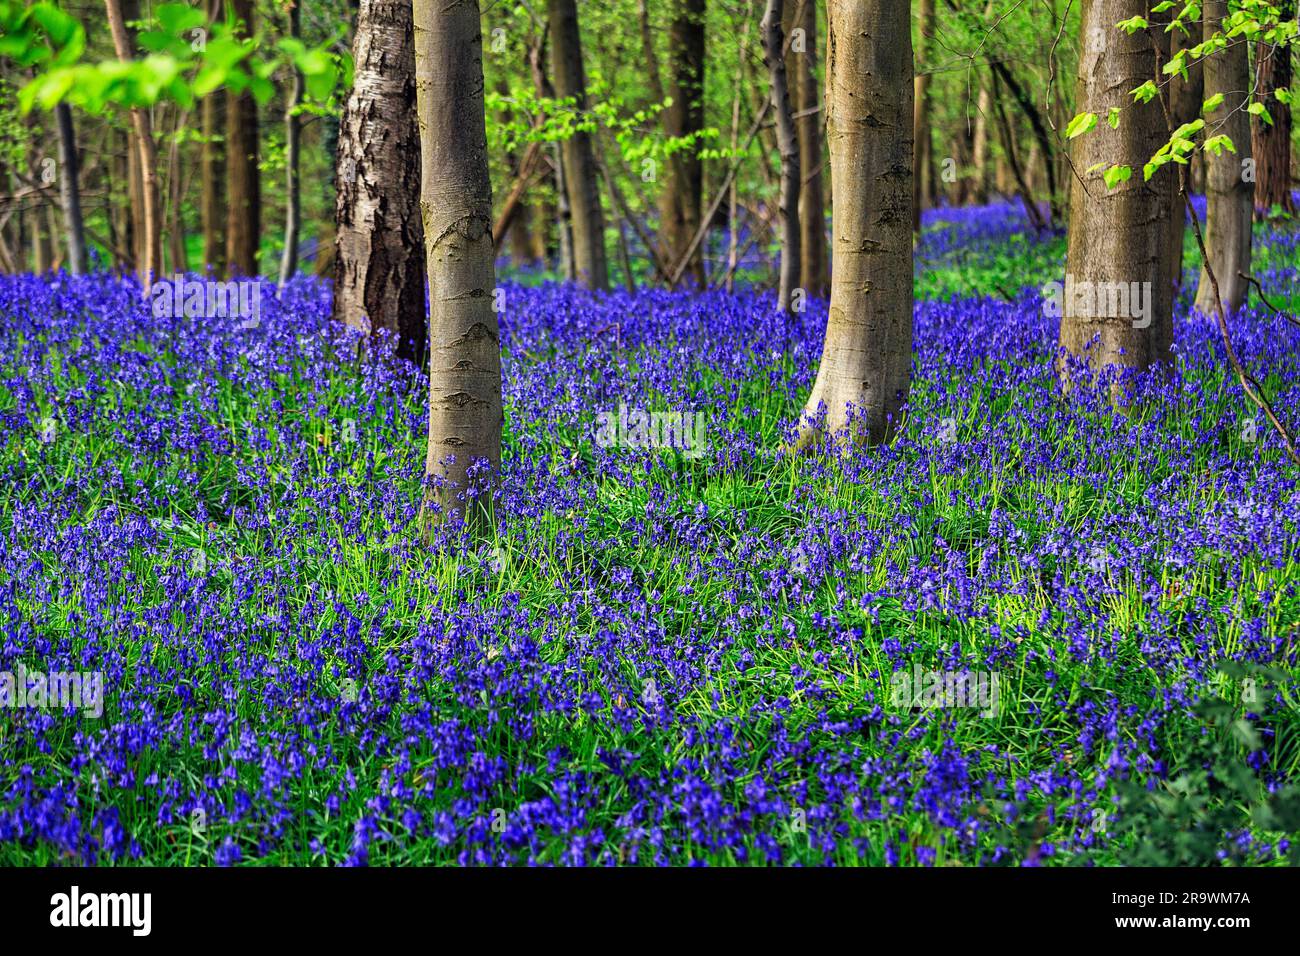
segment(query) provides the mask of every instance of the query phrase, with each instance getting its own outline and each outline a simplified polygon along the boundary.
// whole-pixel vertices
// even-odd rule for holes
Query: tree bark
[[[1227,46],[1209,56],[1203,64],[1206,99],[1222,93],[1224,100],[1206,115],[1206,136],[1227,135],[1231,140],[1237,152],[1224,149],[1217,155],[1207,155],[1207,188],[1206,243],[1225,313],[1231,315],[1244,304],[1250,287],[1241,275],[1250,275],[1251,264],[1254,185],[1243,174],[1243,163],[1251,158],[1250,116],[1244,109],[1248,101],[1250,83],[1246,41],[1239,37],[1229,41]],[[1206,0],[1203,7],[1205,39],[1222,30],[1228,12],[1226,0]],[[1195,308],[1205,315],[1214,315],[1214,290],[1203,267],[1196,295]]]
[[[787,74],[790,78],[791,96],[798,136],[801,181],[798,208],[800,231],[800,268],[799,285],[808,295],[824,298],[829,290],[829,279],[822,166],[822,90],[815,80],[817,21],[815,0],[785,0],[786,19],[789,24],[788,32],[796,28],[803,30],[803,52],[792,49],[786,55]]]
[[[257,276],[259,271],[258,257],[261,232],[261,209],[259,165],[260,146],[258,108],[256,101],[249,91],[227,95],[226,145],[227,185],[226,256],[231,275]],[[240,23],[238,36],[252,36],[254,9],[253,0],[229,0],[232,13]]]
[[[934,32],[935,16],[934,0],[920,0],[918,15],[920,20],[919,41],[915,52],[916,64],[914,68],[913,129],[914,152],[913,169],[913,230],[918,234],[920,230],[922,209],[932,204],[927,174],[931,158],[931,133],[928,115],[928,92],[930,84],[930,75],[924,70],[929,38]]]
[[[426,248],[430,309],[430,388],[425,510],[429,525],[464,518],[475,524],[490,522],[490,498],[486,491],[499,467],[503,415],[498,321],[494,306],[495,281],[491,194],[485,125],[480,17],[478,0],[447,4],[433,0],[414,0],[416,90],[421,139],[421,205]]]
[[[337,160],[336,229],[334,267],[334,317],[368,335],[381,328],[394,337],[397,355],[422,366],[427,347],[424,265],[422,259],[424,236],[419,203],[421,148],[417,106],[415,43],[410,0],[360,0],[354,40],[354,83],[340,126]]]
[[[167,178],[168,198],[166,223],[167,249],[170,272],[188,272],[188,262],[184,218],[184,200],[187,178],[181,171],[181,154],[182,150],[181,131],[189,128],[189,110],[178,110],[173,128],[168,157],[168,174]]]
[[[64,223],[68,241],[68,270],[73,275],[85,274],[87,267],[87,256],[79,184],[79,164],[71,106],[61,101],[55,108],[59,136],[61,163],[59,182]]]
[[[799,281],[801,239],[797,206],[800,189],[800,155],[798,138],[791,110],[783,48],[783,0],[767,0],[761,27],[764,39],[764,61],[769,72],[771,104],[775,117],[780,166],[779,218],[780,222],[780,255],[778,297],[778,308],[785,313],[791,312],[791,301]]]
[[[979,89],[976,101],[976,112],[972,145],[972,160],[974,183],[972,197],[977,204],[984,204],[988,202],[990,181],[989,144],[988,128],[992,106],[989,87],[983,80],[983,71],[977,74],[979,78]]]
[[[665,94],[673,101],[661,114],[664,135],[672,139],[697,135],[704,127],[705,30],[706,0],[669,0],[669,64]],[[699,143],[693,143],[672,153],[666,160],[665,181],[660,194],[660,204],[662,258],[675,267],[687,255],[702,219],[703,193],[703,163],[699,155]],[[706,283],[702,243],[689,253],[686,274],[702,289]]]
[[[146,296],[150,293],[153,278],[160,272],[161,260],[160,224],[161,220],[160,197],[157,179],[157,166],[156,149],[153,139],[150,115],[146,109],[135,107],[130,110],[141,179],[143,222],[143,256],[138,266],[143,291]],[[125,23],[120,0],[105,0],[107,16],[117,58],[124,61],[133,59],[132,45]]]
[[[1290,90],[1292,85],[1292,46],[1279,47],[1260,41],[1256,47],[1256,95],[1268,111],[1273,123],[1269,125],[1256,116],[1252,121],[1252,154],[1255,160],[1254,209],[1257,218],[1267,217],[1276,206],[1285,216],[1295,216],[1296,208],[1292,192],[1290,143],[1292,127],[1292,106],[1276,101],[1275,90]],[[1296,8],[1293,0],[1281,4],[1283,19],[1294,16]]]
[[[216,275],[224,275],[226,270],[226,162],[225,147],[226,103],[227,95],[223,89],[204,97],[201,109],[202,146],[200,159],[201,189],[200,213],[203,238],[203,263]],[[221,14],[220,0],[215,0],[211,8],[211,19],[216,20]]]
[[[829,316],[820,365],[796,447],[806,446],[819,431],[809,420],[825,405],[825,432],[835,433],[850,425],[847,404],[855,406],[850,432],[873,443],[887,440],[898,426],[909,388],[913,330],[913,99],[910,0],[828,0],[827,106],[832,196],[832,262]]]
[[[285,111],[286,211],[284,241],[279,273],[279,285],[283,286],[297,272],[299,249],[301,205],[300,198],[300,155],[301,121],[296,111],[302,100],[303,76],[295,66],[292,70],[292,80]],[[301,35],[301,0],[292,0],[289,12],[289,24],[290,36],[297,40]]]
[[[607,261],[604,243],[604,225],[597,168],[595,163],[590,134],[583,130],[576,130],[561,145],[561,158],[571,220],[573,256],[576,279],[590,289],[605,290],[608,284]],[[548,0],[555,91],[560,98],[572,99],[579,113],[588,109],[581,39],[575,0]]]
[[[1094,374],[1109,365],[1141,369],[1169,360],[1172,337],[1172,290],[1169,283],[1169,218],[1172,213],[1172,171],[1163,168],[1149,181],[1143,181],[1143,166],[1167,139],[1166,120],[1158,97],[1145,104],[1135,104],[1128,92],[1148,80],[1159,80],[1156,47],[1146,30],[1129,35],[1114,26],[1122,20],[1149,13],[1146,0],[1082,0],[1080,27],[1081,47],[1076,93],[1077,110],[1095,112],[1101,119],[1094,130],[1074,140],[1073,164],[1079,175],[1072,179],[1067,247],[1067,284],[1092,283],[1088,288],[1120,289],[1113,283],[1123,283],[1124,296],[1106,294],[1107,303],[1072,303],[1070,294],[1063,297],[1059,341],[1066,354],[1082,360]],[[1130,166],[1132,177],[1108,190],[1102,178],[1104,168],[1088,173],[1093,164]],[[1113,106],[1122,110],[1120,124],[1114,130],[1105,119]],[[1064,388],[1071,385],[1069,364],[1062,360],[1057,363]],[[1146,315],[1137,315],[1132,290],[1146,303]]]

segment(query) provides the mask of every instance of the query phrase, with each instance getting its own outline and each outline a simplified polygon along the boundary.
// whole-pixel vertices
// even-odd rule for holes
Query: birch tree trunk
[[[1084,361],[1094,374],[1109,365],[1141,369],[1169,360],[1172,337],[1172,302],[1169,217],[1173,214],[1172,169],[1162,169],[1149,181],[1143,181],[1142,167],[1167,139],[1166,119],[1158,97],[1145,104],[1135,104],[1128,91],[1158,77],[1156,49],[1146,30],[1128,34],[1114,26],[1123,19],[1148,15],[1146,0],[1082,0],[1080,28],[1081,45],[1075,109],[1093,112],[1103,119],[1094,130],[1073,140],[1073,165],[1080,175],[1072,177],[1067,248],[1067,293],[1062,304],[1060,344],[1069,355]],[[1115,295],[1094,296],[1106,302],[1071,302],[1068,283],[1090,283],[1089,289],[1116,290]],[[1100,169],[1086,173],[1093,166],[1129,165],[1132,177],[1108,190]],[[1118,128],[1112,128],[1105,119],[1113,106],[1122,110]],[[1070,384],[1068,364],[1057,362],[1064,387]]]
[[[334,268],[334,317],[367,334],[382,329],[394,337],[398,356],[422,365],[427,349],[423,229],[419,205],[421,144],[416,108],[415,41],[410,0],[362,0],[357,16],[354,44],[355,79],[340,126],[337,156],[336,230]]]
[[[421,138],[421,204],[427,259],[430,311],[430,387],[425,512],[429,524],[464,519],[476,524],[491,520],[488,489],[500,464],[502,408],[500,349],[497,315],[494,309],[495,280],[491,198],[484,110],[484,86],[479,6],[476,0],[448,4],[438,0],[414,0],[416,92]]]
[[[1242,173],[1251,157],[1250,116],[1245,110],[1250,88],[1246,40],[1239,36],[1204,60],[1205,99],[1222,93],[1223,101],[1206,115],[1206,136],[1227,135],[1237,151],[1221,150],[1218,155],[1206,154],[1207,178],[1206,246],[1218,285],[1225,313],[1231,315],[1245,303],[1249,285],[1240,275],[1250,275],[1251,265],[1254,184]],[[1228,9],[1226,0],[1204,0],[1204,38],[1223,31]],[[1206,316],[1215,314],[1214,292],[1207,271],[1202,269],[1194,307]]]
[[[824,432],[835,433],[848,426],[855,437],[875,443],[887,440],[898,425],[909,387],[913,328],[913,83],[910,0],[828,0],[827,139],[830,155],[832,199],[832,262],[829,319],[818,373],[795,448],[807,446],[821,429],[808,421],[825,404]],[[852,424],[846,406],[854,405]]]
[[[600,196],[599,180],[589,132],[577,130],[561,144],[561,158],[571,220],[574,269],[578,280],[589,289],[605,290],[608,284],[607,261],[604,243],[604,224]],[[575,0],[549,0],[549,13],[555,90],[559,97],[574,100],[576,110],[587,110],[586,81]]]

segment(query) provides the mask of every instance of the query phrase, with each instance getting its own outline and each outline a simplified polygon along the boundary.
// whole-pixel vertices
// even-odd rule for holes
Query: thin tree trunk
[[[64,222],[68,243],[68,265],[71,275],[81,275],[87,271],[87,253],[80,199],[79,166],[74,124],[70,105],[61,101],[55,109],[59,135],[61,161],[60,178],[60,192]]]
[[[1002,144],[1006,170],[1010,172],[1014,190],[1020,197],[1027,216],[1036,232],[1041,232],[1047,225],[1025,179],[1024,174],[1016,153],[1015,136],[1001,98],[999,88],[999,81],[995,72],[993,77],[994,91],[992,99],[997,116],[1000,139]]]
[[[136,106],[130,110],[136,144],[141,180],[143,219],[143,258],[138,264],[144,295],[149,295],[153,279],[161,268],[160,213],[160,199],[157,178],[157,161],[149,111]],[[126,27],[120,0],[105,0],[107,16],[116,54],[119,60],[127,61],[133,59],[132,45]]]
[[[786,58],[799,145],[801,183],[798,205],[800,232],[800,270],[799,285],[809,295],[824,299],[829,289],[829,265],[827,253],[824,192],[823,184],[822,121],[821,103],[823,91],[816,82],[814,70],[817,54],[817,21],[815,0],[786,0],[785,7],[791,27],[803,30],[801,51],[791,49]]]
[[[228,93],[226,125],[227,203],[226,237],[227,241],[226,259],[232,275],[257,276],[259,271],[259,248],[261,233],[261,202],[260,198],[258,106],[251,92],[245,91],[238,94]],[[252,0],[230,0],[230,7],[235,18],[240,21],[239,36],[252,36],[254,8]]]
[[[167,236],[168,254],[171,272],[184,272],[188,270],[188,259],[184,224],[183,207],[185,192],[185,179],[181,169],[181,130],[189,128],[189,110],[178,112],[174,126],[168,156],[168,183]]]
[[[500,466],[502,407],[499,331],[493,293],[495,282],[491,194],[485,125],[480,17],[478,0],[447,4],[429,0],[414,0],[416,90],[421,142],[421,203],[426,248],[430,310],[430,394],[425,506],[428,523],[491,516],[490,497],[486,492]]]
[[[1104,119],[1092,132],[1074,139],[1073,167],[1080,172],[1072,181],[1067,247],[1067,282],[1061,302],[1060,343],[1068,355],[1084,361],[1094,374],[1109,365],[1141,369],[1169,360],[1172,337],[1172,290],[1169,284],[1169,217],[1172,213],[1171,170],[1162,168],[1149,182],[1143,180],[1142,167],[1168,138],[1163,109],[1158,99],[1135,105],[1128,91],[1159,75],[1156,48],[1146,30],[1128,34],[1114,26],[1122,20],[1147,15],[1147,0],[1083,0],[1080,25],[1081,48],[1075,108],[1106,117],[1111,107],[1122,109],[1122,120],[1114,130]],[[1129,180],[1107,190],[1100,169],[1087,173],[1094,166],[1127,165],[1134,171]],[[1071,294],[1072,289],[1117,290],[1092,297],[1093,301]],[[1059,369],[1064,387],[1071,385],[1069,364],[1061,360]]]
[[[669,66],[665,93],[673,102],[661,113],[664,135],[671,138],[692,137],[702,131],[704,123],[705,31],[706,0],[669,0]],[[665,180],[660,195],[660,229],[664,260],[675,265],[689,254],[686,272],[701,289],[705,284],[703,243],[691,248],[693,239],[702,222],[703,188],[703,162],[699,155],[699,143],[693,143],[672,153],[666,160]]]
[[[1203,78],[1202,61],[1198,58],[1187,70],[1187,80],[1173,79],[1169,95],[1170,109],[1170,124],[1174,130],[1201,117],[1203,98]],[[1180,203],[1175,202],[1169,222],[1171,252],[1170,265],[1175,292],[1181,288],[1183,279],[1183,256],[1187,217]],[[1199,44],[1201,36],[1184,35],[1181,29],[1171,32],[1171,55]]]
[[[224,275],[226,270],[226,158],[225,154],[226,92],[222,90],[211,94],[203,100],[201,111],[202,144],[200,161],[201,167],[201,191],[200,212],[203,237],[203,263],[216,275]],[[214,4],[213,17],[219,15],[220,3]]]
[[[824,430],[834,434],[849,425],[847,405],[855,407],[851,432],[874,443],[888,440],[898,427],[909,389],[913,331],[913,98],[910,0],[828,0],[827,109],[832,195],[832,261],[829,316],[821,360],[796,447],[806,446],[818,433],[808,419],[825,408]]]
[[[577,129],[561,144],[561,157],[571,219],[574,267],[578,281],[590,289],[605,290],[608,284],[607,261],[604,243],[604,225],[598,177],[589,132]],[[587,111],[586,81],[575,0],[549,0],[549,19],[553,53],[554,86],[559,97],[574,100],[576,110]]]
[[[761,26],[764,38],[765,64],[769,72],[771,101],[776,121],[776,132],[781,165],[779,204],[780,228],[780,257],[778,295],[778,309],[789,314],[794,293],[799,281],[800,257],[800,232],[797,206],[800,188],[800,150],[789,99],[785,60],[783,56],[782,0],[768,0]]]
[[[725,284],[728,293],[734,292],[734,275],[738,265],[738,188],[734,175],[728,187],[728,248]],[[735,157],[738,146],[743,70],[737,69],[734,80],[730,138],[729,143],[731,155]],[[751,17],[746,14],[743,21],[743,25],[738,47],[738,57],[742,62],[748,55],[748,41]],[[644,12],[644,0],[641,7]],[[745,13],[749,12],[747,7]]]
[[[1039,154],[1042,160],[1047,183],[1049,206],[1053,221],[1060,222],[1062,218],[1053,157],[1052,141],[1040,110],[1007,66],[998,60],[992,60],[989,65],[993,71],[1005,84],[1016,104],[1029,122]],[[1026,166],[1033,168],[1027,161]]]
[[[930,36],[934,33],[935,17],[934,0],[920,0],[918,15],[920,20],[919,40],[915,54],[916,63],[914,75],[913,122],[914,155],[913,168],[913,231],[920,233],[922,208],[930,206],[933,198],[929,190],[929,181],[926,173],[930,164],[931,136],[928,114],[928,94],[930,79],[925,63]]]
[[[281,288],[297,272],[299,251],[301,206],[300,197],[300,156],[301,122],[296,110],[302,101],[303,77],[300,71],[294,68],[285,114],[286,209],[284,241],[279,273],[279,284]],[[297,39],[301,36],[301,0],[292,0],[289,15],[290,36]]]
[[[338,161],[341,122],[336,112],[325,115],[318,127],[322,149],[326,158],[327,173],[321,180],[320,196],[326,209],[331,201],[337,203]],[[334,275],[336,256],[336,218],[326,215],[318,224],[315,258],[313,272],[318,277],[329,277]]]
[[[340,126],[338,153],[333,317],[366,334],[382,329],[397,340],[393,343],[399,356],[422,366],[427,347],[425,312],[425,278],[421,255],[425,242],[419,204],[421,144],[417,110],[415,43],[410,0],[360,0],[354,39],[354,83]]]
[[[1294,216],[1296,212],[1291,183],[1291,156],[1292,106],[1276,100],[1276,90],[1290,91],[1292,84],[1292,46],[1280,47],[1260,41],[1256,47],[1256,96],[1265,106],[1273,123],[1267,125],[1259,116],[1252,120],[1252,155],[1255,160],[1254,206],[1256,217],[1265,218],[1277,207],[1285,216]],[[1296,9],[1293,0],[1281,3],[1282,19],[1293,17]]]
[[[47,272],[52,268],[52,252],[50,238],[42,205],[34,205],[32,209],[32,225],[31,240],[33,267],[33,272],[39,276]]]
[[[976,102],[977,111],[974,120],[974,132],[972,146],[972,161],[975,186],[973,193],[974,201],[979,204],[988,203],[990,183],[989,142],[988,129],[990,112],[992,108],[990,91],[981,71],[977,74],[979,78],[979,90]]]
[[[226,274],[226,238],[225,234],[226,176],[225,135],[227,95],[223,89],[204,97],[201,109],[202,146],[200,159],[201,169],[201,190],[200,213],[204,244],[203,249],[203,263],[217,275]],[[209,18],[214,23],[221,17],[222,5],[221,0],[211,0]]]
[[[1206,99],[1222,93],[1224,100],[1206,115],[1206,136],[1227,135],[1235,146],[1236,152],[1224,149],[1217,155],[1207,155],[1207,185],[1206,242],[1225,312],[1231,316],[1244,304],[1250,287],[1242,276],[1250,274],[1251,264],[1254,185],[1243,175],[1244,163],[1251,158],[1250,117],[1245,110],[1250,84],[1246,40],[1237,36],[1226,47],[1210,55],[1204,62],[1204,78]],[[1223,22],[1228,15],[1227,0],[1206,0],[1203,7],[1205,39],[1223,30]],[[1214,291],[1203,267],[1194,307],[1205,316],[1214,315]]]

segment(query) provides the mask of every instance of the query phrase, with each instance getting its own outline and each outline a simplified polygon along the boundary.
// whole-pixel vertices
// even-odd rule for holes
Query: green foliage
[[[1250,827],[1256,836],[1270,834],[1293,838],[1288,857],[1291,865],[1300,865],[1300,842],[1293,839],[1300,830],[1300,787],[1291,782],[1272,782],[1246,759],[1265,746],[1264,730],[1274,737],[1277,729],[1265,727],[1271,721],[1250,711],[1251,703],[1220,697],[1201,700],[1193,710],[1193,724],[1204,728],[1181,739],[1179,760],[1163,780],[1127,780],[1117,787],[1117,818],[1108,826],[1108,838],[1131,847],[1125,861],[1135,866],[1210,866],[1225,862],[1249,863],[1231,838]],[[1247,687],[1251,696],[1260,701],[1270,700],[1282,712],[1273,722],[1285,722],[1294,734],[1297,717],[1294,677],[1280,669],[1226,661],[1219,666],[1232,688]],[[1106,861],[1112,850],[1094,852],[1093,860]],[[1252,706],[1265,710],[1262,702]]]
[[[329,51],[330,42],[314,48],[288,37],[269,45],[263,37],[240,37],[232,21],[209,24],[203,12],[182,2],[156,5],[137,33],[137,41],[147,54],[135,60],[85,61],[86,31],[77,20],[51,3],[43,2],[26,7],[4,0],[0,4],[0,55],[21,66],[39,68],[36,77],[20,89],[19,102],[23,113],[38,107],[48,110],[63,100],[94,114],[109,108],[149,107],[166,100],[185,108],[219,89],[250,93],[263,105],[276,94],[272,77],[277,71],[291,67],[303,74],[309,109],[327,110],[340,84],[346,89],[351,83],[350,55]]]

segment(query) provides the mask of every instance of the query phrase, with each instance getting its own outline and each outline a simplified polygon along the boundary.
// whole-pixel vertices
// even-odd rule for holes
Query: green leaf
[[[1224,96],[1222,93],[1216,93],[1204,101],[1202,108],[1203,112],[1207,113],[1215,109],[1224,102]]]
[[[1112,189],[1120,183],[1128,181],[1131,177],[1132,173],[1131,167],[1126,165],[1112,166],[1104,172],[1103,177],[1105,183],[1108,189]]]
[[[1090,131],[1098,125],[1098,118],[1096,114],[1091,112],[1077,114],[1067,125],[1066,134],[1067,139],[1072,139]]]
[[[1120,111],[1118,107],[1112,107],[1109,111],[1107,119],[1108,125],[1113,129],[1117,129],[1119,125]]]
[[[1145,103],[1149,102],[1157,96],[1159,91],[1154,82],[1149,80],[1129,92],[1137,102]]]

